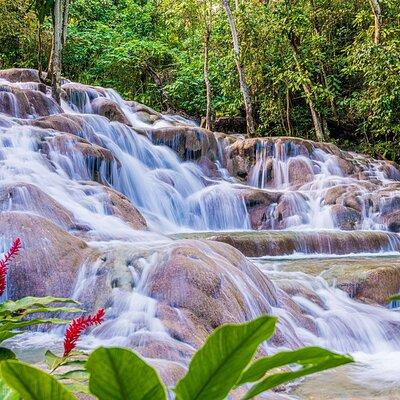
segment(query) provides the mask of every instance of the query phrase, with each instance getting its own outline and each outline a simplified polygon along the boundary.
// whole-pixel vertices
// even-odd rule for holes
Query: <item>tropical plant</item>
[[[333,353],[317,347],[310,347],[297,350],[281,352],[274,355],[259,357],[254,361],[254,356],[262,344],[274,334],[277,319],[269,316],[262,316],[254,320],[241,324],[230,324],[219,327],[211,334],[202,348],[197,351],[191,360],[187,374],[180,380],[174,388],[166,388],[154,368],[132,350],[121,348],[99,348],[90,355],[86,363],[69,364],[70,369],[61,376],[53,376],[17,360],[6,360],[1,363],[1,374],[6,384],[26,400],[69,400],[77,398],[70,391],[85,391],[94,395],[100,400],[167,400],[167,390],[175,392],[176,400],[215,400],[224,399],[233,391],[239,388],[245,389],[242,399],[250,399],[259,394],[295,379],[352,362],[350,357]],[[56,379],[75,381],[69,388]],[[285,367],[298,365],[294,370]]]
[[[400,301],[400,294],[399,294],[389,297],[389,301]]]
[[[44,324],[68,324],[68,320],[51,317],[32,318],[32,314],[44,314],[75,313],[83,311],[76,307],[66,306],[62,303],[77,303],[71,299],[47,296],[48,297],[34,297],[30,296],[14,301],[8,300],[0,304],[0,343],[15,336],[25,332],[24,328]],[[50,351],[46,351],[46,361],[52,373],[62,366],[70,366],[77,367],[85,362],[81,360],[83,353],[74,351],[81,334],[89,327],[101,324],[104,319],[105,309],[100,309],[92,316],[81,316],[73,320],[66,329],[64,341],[64,351],[62,356],[57,356]],[[6,291],[7,274],[11,261],[19,254],[21,247],[21,241],[18,237],[13,243],[11,247],[4,255],[0,262],[0,297]],[[47,398],[59,399],[68,398],[69,394],[67,389],[57,386],[57,382],[48,381],[49,388],[39,386],[37,390],[47,394],[47,390],[55,390],[54,397]],[[20,399],[19,395],[0,381],[0,398],[9,400]],[[25,365],[25,371],[29,371],[33,378],[32,382],[35,386],[46,373]],[[17,359],[14,352],[5,347],[0,347],[0,361]],[[61,380],[73,378],[78,372],[58,374],[55,377]],[[26,388],[25,392],[20,393],[24,399],[32,398],[32,388]],[[83,387],[74,386],[74,390],[86,391]]]
[[[45,316],[35,317],[34,314],[47,315],[51,315],[63,313],[74,313],[82,311],[79,308],[70,306],[65,306],[65,304],[77,303],[71,299],[55,297],[33,297],[29,296],[15,301],[9,300],[0,303],[0,343],[17,335],[25,332],[21,329],[43,324],[65,324],[70,321],[55,317],[47,317]],[[9,250],[0,261],[0,296],[3,295],[6,289],[7,272],[11,261],[19,254],[21,247],[21,239],[16,239]],[[10,351],[0,346],[0,358],[13,358],[16,356]]]

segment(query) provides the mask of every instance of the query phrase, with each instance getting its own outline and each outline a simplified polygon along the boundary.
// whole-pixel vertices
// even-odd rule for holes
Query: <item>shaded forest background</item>
[[[251,95],[257,136],[288,135],[315,139],[315,131],[308,104],[312,101],[327,138],[349,149],[366,152],[374,156],[400,161],[400,0],[255,0],[230,0],[241,46],[240,60],[245,72]],[[235,117],[240,130],[244,109],[234,57],[229,22],[220,1],[204,0],[72,0],[69,11],[68,41],[63,51],[63,75],[75,81],[114,88],[127,98],[144,103],[160,111],[178,112],[199,120],[206,115],[206,89],[204,79],[204,46],[208,36],[209,75],[212,89],[212,110],[215,117]],[[32,0],[0,1],[0,68],[21,67],[37,68],[38,19],[32,7]],[[51,47],[51,21],[48,17],[42,25],[42,64],[47,65]],[[374,2],[380,6],[379,15],[374,8]]]

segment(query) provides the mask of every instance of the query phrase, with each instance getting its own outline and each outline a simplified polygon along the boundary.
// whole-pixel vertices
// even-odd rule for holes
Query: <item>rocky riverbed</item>
[[[81,344],[89,348],[102,344],[132,347],[156,365],[166,382],[176,381],[185,369],[191,356],[212,330],[224,323],[245,321],[262,314],[278,315],[280,321],[276,335],[264,348],[265,352],[316,344],[341,352],[354,354],[362,371],[351,383],[357,387],[368,379],[368,373],[382,374],[376,385],[360,392],[343,389],[320,398],[346,398],[348,392],[367,398],[377,393],[387,371],[372,366],[368,359],[384,359],[400,350],[400,314],[388,308],[387,297],[400,291],[400,170],[397,164],[342,150],[331,144],[313,142],[296,138],[250,138],[207,131],[180,117],[163,115],[139,103],[124,100],[113,90],[64,81],[62,88],[62,105],[56,105],[35,70],[15,69],[0,72],[0,243],[4,250],[14,237],[21,237],[23,244],[21,256],[10,272],[7,296],[13,299],[28,295],[74,296],[89,312],[101,306],[106,308],[106,322],[92,331]],[[11,344],[27,354],[42,345],[35,333]],[[60,331],[43,333],[43,342],[56,348],[60,345]],[[294,392],[300,398],[313,398],[306,383]],[[398,393],[400,385],[393,384],[390,393]]]

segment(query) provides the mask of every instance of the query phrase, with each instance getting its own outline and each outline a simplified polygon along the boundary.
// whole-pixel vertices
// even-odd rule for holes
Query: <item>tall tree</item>
[[[381,35],[382,17],[381,8],[379,0],[369,0],[374,16],[375,23],[374,38],[374,42],[375,44],[379,44],[381,39]]]
[[[69,0],[54,0],[54,3],[52,13],[52,23],[53,29],[52,46],[47,75],[47,80],[51,82],[52,90],[52,97],[60,104],[61,98],[61,81],[62,59],[62,49],[66,42],[67,34],[68,17],[69,7]]]
[[[213,119],[212,112],[212,89],[210,80],[209,75],[209,50],[210,40],[212,25],[212,4],[211,0],[205,0],[204,3],[205,10],[204,35],[204,78],[206,90],[206,109],[205,128],[211,130],[213,126],[212,119]]]
[[[42,54],[43,50],[42,41],[42,35],[43,25],[47,16],[51,15],[54,4],[54,0],[34,0],[31,6],[36,16],[37,22],[37,52],[36,56],[37,60],[37,67],[38,71],[39,79],[42,80]]]
[[[250,136],[254,136],[255,132],[255,127],[250,91],[247,82],[243,64],[242,63],[242,59],[238,35],[234,18],[229,2],[229,0],[222,0],[223,8],[224,6],[228,19],[232,38],[234,54],[234,58],[238,73],[239,77],[240,86],[243,98],[245,108],[246,116],[247,132]]]

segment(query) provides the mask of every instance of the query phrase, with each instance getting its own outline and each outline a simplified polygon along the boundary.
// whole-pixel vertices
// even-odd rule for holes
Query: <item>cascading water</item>
[[[37,83],[12,83],[0,80],[0,208],[2,212],[19,211],[33,213],[49,219],[67,231],[86,240],[93,249],[104,256],[81,266],[72,295],[89,307],[106,302],[108,320],[83,340],[82,345],[89,348],[102,344],[132,346],[151,359],[163,358],[184,366],[204,338],[202,328],[203,309],[198,315],[188,310],[186,286],[193,285],[193,293],[207,293],[206,304],[221,300],[222,310],[236,300],[237,311],[225,310],[243,320],[268,312],[279,316],[282,340],[268,344],[267,351],[304,345],[318,345],[342,352],[350,352],[367,367],[354,378],[363,380],[371,372],[370,361],[382,353],[384,358],[400,350],[400,317],[397,312],[357,301],[319,276],[297,271],[284,270],[280,259],[254,259],[255,266],[227,245],[217,249],[206,241],[175,241],[161,234],[191,231],[250,230],[262,207],[261,218],[269,221],[268,230],[296,230],[274,240],[272,231],[268,255],[303,257],[302,253],[346,254],[368,250],[369,242],[374,253],[399,252],[400,242],[397,234],[380,232],[368,239],[368,232],[344,233],[338,229],[337,219],[345,212],[343,229],[378,230],[397,230],[393,214],[400,204],[399,171],[392,165],[383,171],[381,163],[352,155],[348,165],[331,148],[305,147],[289,140],[260,142],[255,151],[255,159],[246,177],[231,174],[226,156],[232,151],[230,141],[222,136],[217,137],[216,174],[207,173],[196,163],[182,160],[167,146],[153,144],[148,130],[193,124],[179,117],[155,114],[152,124],[114,91],[67,83],[63,86],[65,93],[61,108],[52,102],[48,90]],[[112,189],[124,194],[146,219],[150,230],[137,230],[119,214],[113,211]],[[95,113],[101,99],[121,111],[124,123],[110,120]],[[163,279],[175,279],[183,294],[170,303],[161,295],[172,296],[174,291]],[[190,268],[176,275],[166,268],[171,257],[176,268],[189,262]],[[59,331],[45,335],[46,346],[61,344]],[[273,283],[261,287],[260,269]],[[27,342],[19,337],[12,345],[26,350]],[[374,197],[371,192],[384,185],[391,188],[389,193],[382,190]],[[29,345],[38,347],[38,335],[30,335]],[[214,262],[205,279],[200,272]],[[215,318],[205,332],[215,327],[221,321]],[[8,238],[1,237],[1,245],[5,250]],[[109,288],[103,292],[96,289],[103,286]],[[176,250],[177,244],[188,248]],[[155,278],[160,269],[164,275]],[[246,139],[238,137],[237,143]]]

